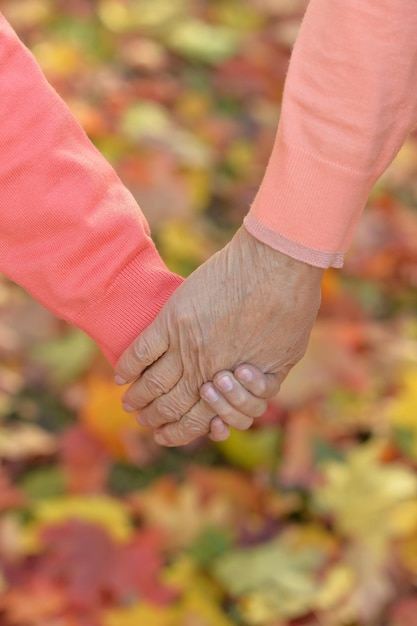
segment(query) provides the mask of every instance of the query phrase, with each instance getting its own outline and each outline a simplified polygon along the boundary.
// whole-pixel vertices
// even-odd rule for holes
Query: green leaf
[[[271,542],[247,549],[236,550],[218,559],[213,568],[214,575],[225,587],[231,595],[240,599],[240,603],[247,613],[246,617],[250,623],[262,623],[261,616],[264,621],[281,618],[293,618],[302,615],[311,608],[319,586],[313,577],[323,562],[325,551],[318,548],[309,547],[301,549],[280,538]]]
[[[210,527],[205,529],[192,547],[189,552],[193,559],[202,567],[207,567],[212,561],[225,553],[231,545],[233,537],[230,531],[222,528]]]
[[[66,485],[64,471],[59,467],[42,467],[25,474],[19,483],[19,485],[29,497],[36,500],[54,497],[62,495],[65,491]]]
[[[240,468],[248,470],[271,469],[276,467],[280,458],[282,434],[277,427],[269,428],[265,427],[256,430],[244,431],[233,430],[229,438],[222,442],[217,443],[216,446],[224,457],[233,465]]]
[[[239,38],[236,32],[229,28],[224,26],[218,26],[205,23],[196,19],[190,19],[178,23],[171,29],[166,38],[166,44],[176,52],[185,56],[193,60],[214,64],[220,63],[231,57],[238,51],[239,45]]]
[[[48,341],[44,341],[33,348],[31,352],[31,357],[36,361],[44,365],[47,369],[52,380],[59,385],[63,385],[75,380],[90,367],[92,359],[97,352],[97,347],[91,339],[81,331],[77,329],[70,329],[65,335]]]

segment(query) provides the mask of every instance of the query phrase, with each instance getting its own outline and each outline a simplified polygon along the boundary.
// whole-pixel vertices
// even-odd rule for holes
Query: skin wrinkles
[[[138,345],[129,347],[116,365],[116,374],[131,384],[124,395],[124,401],[134,409],[141,409],[141,423],[157,428],[156,440],[165,445],[181,445],[209,432],[211,421],[216,414],[210,404],[200,398],[200,388],[207,381],[212,381],[216,373],[226,368],[232,371],[241,363],[250,363],[272,376],[269,389],[277,389],[295,363],[304,355],[310,334],[320,303],[320,288],[323,270],[286,256],[256,239],[242,227],[228,245],[195,271],[176,291],[155,320],[135,341]],[[156,380],[160,376],[164,381],[164,388],[169,385],[169,390],[161,395]],[[135,355],[144,353],[146,359],[138,359]],[[147,347],[142,351],[141,342]],[[235,401],[241,406],[236,394]]]

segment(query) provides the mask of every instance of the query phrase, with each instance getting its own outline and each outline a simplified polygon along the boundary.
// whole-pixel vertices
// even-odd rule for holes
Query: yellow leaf
[[[233,624],[227,617],[219,606],[222,596],[217,586],[206,576],[200,572],[189,558],[184,555],[165,570],[163,580],[169,584],[174,586],[182,592],[181,598],[173,605],[169,607],[160,607],[145,603],[136,604],[125,608],[120,608],[105,612],[102,620],[103,626],[182,626],[186,625],[195,626],[233,626]]]
[[[222,0],[222,3],[214,3],[212,11],[217,20],[236,31],[250,32],[252,34],[262,26],[266,20],[266,16],[263,11],[259,11],[255,6],[251,6],[243,3],[239,0]]]
[[[410,501],[412,500],[398,504],[392,511],[390,517],[390,526],[393,533],[397,536],[402,536],[417,532],[417,501]]]
[[[331,462],[323,466],[325,484],[315,492],[315,500],[320,509],[332,515],[339,530],[351,538],[357,538],[366,542],[379,556],[385,554],[388,547],[388,541],[395,531],[391,520],[392,514],[409,501],[414,501],[417,494],[417,477],[409,470],[398,464],[383,465],[379,462],[380,444],[373,444],[352,450],[348,455],[345,462]]]
[[[140,603],[129,607],[115,609],[105,612],[102,616],[102,626],[179,626],[176,616],[176,611],[171,608],[160,607],[144,603]]]
[[[150,526],[155,526],[164,530],[170,543],[176,546],[187,546],[200,535],[205,528],[212,526],[224,525],[229,519],[231,514],[229,504],[226,498],[216,497],[204,503],[200,491],[191,483],[177,484],[169,478],[163,478],[151,486],[147,491],[143,491],[136,495],[134,501],[140,514]]]
[[[45,499],[34,504],[31,512],[34,519],[23,531],[23,541],[27,552],[35,552],[40,548],[39,537],[40,532],[45,525],[58,524],[71,519],[80,520],[98,525],[106,530],[111,537],[120,542],[128,542],[135,533],[127,510],[120,501],[105,495],[89,495],[88,497],[78,496],[70,496],[55,498],[49,500]]]
[[[311,609],[318,589],[315,574],[326,556],[326,549],[322,546],[312,546],[302,549],[297,549],[294,544],[294,539],[290,533],[272,541],[255,547],[233,551],[218,559],[213,568],[215,577],[223,584],[230,594],[236,597],[247,621],[251,624],[261,624],[268,620],[297,617]]]
[[[233,622],[231,622],[211,597],[203,592],[194,590],[194,586],[192,582],[188,591],[180,604],[180,613],[181,619],[177,625],[187,624],[199,626],[233,626]]]
[[[64,41],[54,41],[50,40],[40,42],[32,47],[32,51],[43,70],[48,76],[53,75],[67,77],[73,74],[82,68],[85,62],[83,56],[73,43],[69,43]]]
[[[401,557],[402,565],[406,567],[414,576],[417,576],[417,527],[415,531],[412,535],[407,537],[399,543],[399,553]]]
[[[189,200],[194,212],[202,211],[207,205],[210,197],[211,189],[211,172],[209,167],[201,168],[196,168],[188,167],[184,172],[182,178],[184,181],[187,189]]]
[[[199,592],[194,592],[192,583],[190,590],[181,601],[174,606],[165,608],[143,603],[124,608],[113,609],[102,614],[102,626],[182,626],[186,624],[192,626],[233,626],[232,622],[225,616],[222,610],[203,593]]]
[[[254,157],[254,145],[242,139],[233,143],[226,154],[225,161],[227,165],[236,176],[240,177],[244,177],[253,165]]]
[[[202,593],[218,601],[221,596],[219,588],[213,581],[201,572],[194,561],[184,553],[181,553],[179,558],[175,561],[164,571],[163,580],[167,585],[178,589],[185,593],[190,590],[190,580],[193,580],[193,591],[197,593]]]
[[[277,428],[263,428],[258,430],[244,431],[233,430],[229,438],[222,442],[217,443],[216,445],[225,458],[234,465],[240,468],[251,470],[263,468],[271,468],[275,467],[279,459],[281,434]]]
[[[189,0],[149,0],[140,0],[140,2],[131,1],[127,3],[123,3],[118,0],[100,0],[98,7],[98,13],[101,20],[105,27],[114,32],[119,33],[137,31],[148,31],[152,32],[170,24],[172,20],[183,17],[186,12],[186,8]]]
[[[322,583],[315,599],[315,608],[319,610],[328,610],[337,604],[352,591],[356,579],[355,574],[351,567],[340,564],[333,567],[326,575]]]
[[[183,275],[187,275],[208,258],[213,251],[212,244],[207,235],[197,228],[194,222],[187,223],[181,222],[167,221],[162,224],[158,230],[158,237],[160,253],[171,270]]]
[[[106,28],[114,32],[123,32],[131,28],[131,14],[128,6],[127,6],[118,0],[100,0],[97,11],[100,19]]]
[[[2,11],[6,17],[16,29],[24,29],[38,27],[45,23],[50,17],[52,13],[52,7],[51,0],[14,0],[6,3],[2,3]]]
[[[164,582],[182,591],[182,597],[178,604],[178,621],[175,626],[187,624],[198,626],[234,626],[219,607],[223,595],[218,585],[210,578],[200,571],[192,560],[183,554],[180,558],[171,565],[164,573]]]

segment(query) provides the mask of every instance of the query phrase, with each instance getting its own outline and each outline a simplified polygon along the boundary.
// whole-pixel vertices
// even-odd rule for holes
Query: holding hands
[[[277,393],[282,382],[290,370],[304,354],[320,302],[320,287],[323,270],[292,258],[259,241],[241,227],[230,243],[200,267],[178,288],[156,318],[122,355],[116,367],[116,383],[131,383],[123,398],[126,411],[140,410],[139,423],[156,428],[155,439],[159,444],[171,446],[183,445],[210,431],[212,439],[219,440],[228,437],[228,427],[219,419],[213,420],[217,415],[228,425],[242,429],[251,426],[254,417],[261,415],[266,407],[266,400]]]

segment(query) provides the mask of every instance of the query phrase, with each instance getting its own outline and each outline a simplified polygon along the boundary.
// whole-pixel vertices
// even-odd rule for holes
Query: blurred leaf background
[[[156,447],[150,433],[120,409],[120,391],[113,385],[110,367],[85,335],[52,317],[17,286],[0,277],[0,623],[4,626],[410,626],[417,625],[417,137],[412,135],[373,191],[343,271],[328,270],[324,279],[322,308],[308,352],[254,428],[218,445],[202,440],[176,450]],[[303,0],[0,0],[0,8],[38,59],[46,75],[140,203],[164,259],[173,270],[186,275],[228,241],[246,213],[262,177],[275,134],[288,59],[307,2]]]

